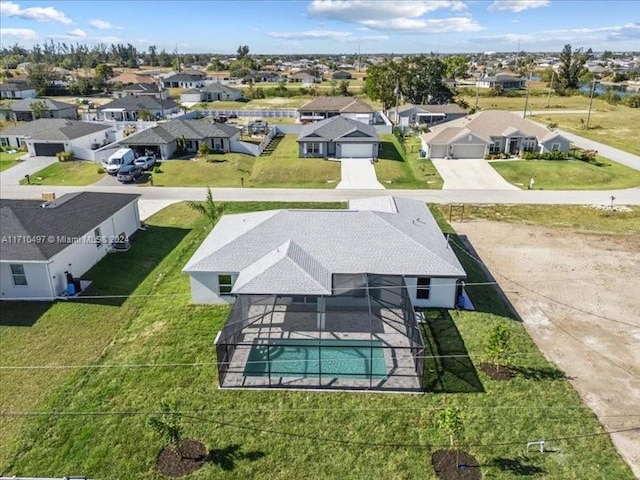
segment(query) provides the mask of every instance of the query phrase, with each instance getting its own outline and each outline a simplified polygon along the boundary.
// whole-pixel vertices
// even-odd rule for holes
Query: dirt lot
[[[623,236],[585,234],[569,229],[558,229],[485,221],[473,221],[453,224],[459,234],[466,235],[480,257],[489,268],[522,318],[529,333],[547,358],[555,362],[568,376],[586,404],[593,410],[606,430],[611,431],[640,427],[640,234]],[[612,441],[640,479],[640,429],[632,432],[612,434]]]

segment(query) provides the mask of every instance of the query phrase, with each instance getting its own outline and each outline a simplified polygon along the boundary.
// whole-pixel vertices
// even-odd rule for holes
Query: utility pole
[[[476,79],[476,88],[475,105],[474,109],[476,112],[478,108],[479,94],[479,81],[480,80]]]
[[[526,97],[524,110],[523,114],[523,118],[526,118],[527,111],[529,98],[530,85],[531,81],[531,70],[529,73],[529,81],[527,82],[526,89]]]
[[[552,74],[552,78],[550,84],[547,103],[547,108],[551,107],[550,106],[550,99],[553,87],[555,75],[555,70],[553,70]]]
[[[592,107],[593,99],[596,83],[597,83],[595,79],[593,79],[592,83],[592,87],[591,89],[589,106],[588,115],[586,123],[586,128],[588,131],[589,127],[590,119]]]

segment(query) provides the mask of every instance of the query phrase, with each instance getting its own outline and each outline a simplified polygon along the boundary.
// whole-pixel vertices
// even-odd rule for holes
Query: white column
[[[324,330],[326,325],[325,298],[321,296],[317,300],[317,326],[318,330]]]

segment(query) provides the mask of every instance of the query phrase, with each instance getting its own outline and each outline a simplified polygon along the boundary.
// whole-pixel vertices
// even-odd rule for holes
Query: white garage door
[[[429,156],[432,158],[444,158],[446,155],[446,145],[432,145],[430,148],[429,152]]]
[[[371,144],[342,144],[341,149],[341,158],[371,158],[373,149]]]
[[[480,159],[484,158],[485,150],[485,145],[481,144],[467,144],[463,145],[453,145],[453,158],[462,158],[460,159],[471,158]]]

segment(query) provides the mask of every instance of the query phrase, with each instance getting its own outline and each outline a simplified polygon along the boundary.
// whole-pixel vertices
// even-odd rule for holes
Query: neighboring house
[[[466,110],[456,104],[434,105],[420,105],[406,104],[397,108],[392,108],[387,111],[387,117],[396,125],[404,130],[408,130],[412,126],[420,127],[424,125],[429,126],[457,119],[463,117],[467,114]]]
[[[526,87],[526,80],[518,75],[509,73],[500,73],[494,76],[489,76],[481,78],[476,82],[476,86],[480,88],[493,88],[499,86],[506,90],[521,89]]]
[[[159,88],[155,83],[136,83],[138,84],[125,85],[119,90],[114,91],[113,94],[115,98],[121,98],[127,96],[150,96],[159,99],[167,99],[167,91]]]
[[[140,218],[138,210],[138,195],[110,193],[81,192],[68,194],[49,202],[38,200],[0,200],[0,222],[3,239],[11,239],[0,244],[0,300],[39,300],[48,301],[64,297],[67,290],[67,271],[75,278],[81,277],[93,266],[108,253],[119,236],[128,238],[140,228]]]
[[[229,152],[234,150],[234,142],[239,141],[241,129],[231,125],[214,123],[209,120],[172,120],[134,134],[123,139],[119,143],[134,150],[143,155],[151,153],[162,159],[170,159],[178,149],[178,141],[183,142],[186,153],[196,153],[201,144],[206,144],[211,150],[221,152]]]
[[[150,76],[146,75],[142,75],[131,73],[122,73],[106,81],[110,85],[117,84],[126,85],[139,84],[156,85],[156,80]]]
[[[115,141],[115,134],[111,126],[102,124],[63,119],[39,119],[31,122],[20,124],[14,127],[3,129],[0,133],[0,145],[18,149],[25,145],[30,156],[53,156],[60,152],[72,151],[77,158],[88,158],[86,150],[94,150]]]
[[[201,102],[220,101],[235,101],[240,99],[243,95],[242,91],[219,83],[210,83],[199,89],[191,89],[184,92],[180,95],[180,102],[193,102],[197,103]]]
[[[346,71],[339,70],[332,73],[331,78],[334,80],[351,80],[352,78],[352,74]]]
[[[312,122],[322,120],[336,116],[340,116],[353,119],[368,124],[373,124],[374,112],[371,106],[361,100],[349,97],[335,96],[320,96],[298,108],[298,118],[301,123]]]
[[[199,304],[232,304],[227,320],[215,339],[220,387],[249,388],[300,388],[355,389],[417,392],[423,389],[424,342],[417,322],[421,315],[413,308],[454,308],[464,296],[463,281],[465,272],[424,202],[389,196],[349,201],[349,210],[275,210],[223,216],[182,270],[190,279],[192,302]]]
[[[97,107],[97,112],[98,118],[104,120],[127,121],[137,121],[139,112],[144,110],[149,112],[154,119],[163,119],[168,115],[180,112],[180,106],[174,101],[170,99],[160,99],[148,95],[142,96],[128,95],[121,98],[116,99],[104,105]]]
[[[78,119],[77,106],[66,103],[46,98],[28,98],[13,102],[6,108],[0,109],[0,119],[15,121],[31,121],[36,118],[32,110],[32,103],[37,101],[42,102],[47,106],[41,118],[59,118]]]
[[[380,142],[378,134],[375,127],[349,118],[339,116],[305,125],[301,129],[297,140],[299,147],[299,157],[362,158],[377,158]]]
[[[291,74],[288,78],[289,82],[301,82],[305,85],[310,85],[315,83],[319,83],[323,80],[313,71],[304,70]]]
[[[164,78],[161,80],[164,87],[167,88],[202,88],[204,85],[204,78],[201,76],[186,74],[182,73],[178,73]]]
[[[441,125],[433,127],[431,131],[422,135],[422,146],[429,158],[482,158],[486,155],[503,153],[518,155],[525,151],[533,151],[543,153],[556,150],[564,152],[569,152],[570,141],[558,133],[547,129],[516,114],[504,111],[491,110],[482,112]]]
[[[278,82],[283,79],[276,73],[269,71],[251,71],[241,78],[242,83],[246,83],[251,82],[255,83],[274,82]]]
[[[5,99],[19,99],[32,98],[36,97],[36,93],[35,89],[31,86],[27,84],[13,83],[0,83],[0,98]]]

